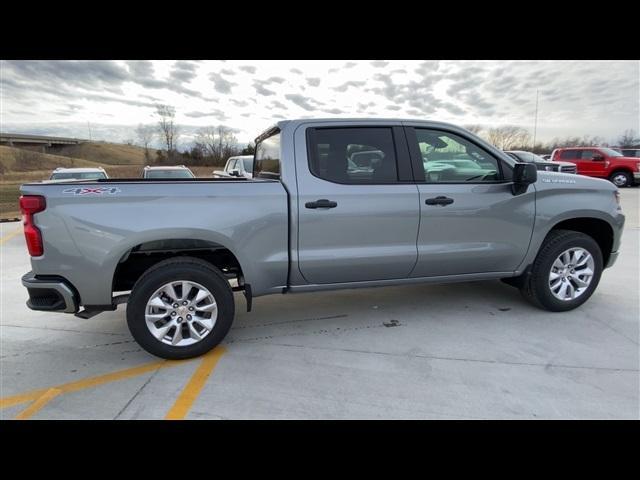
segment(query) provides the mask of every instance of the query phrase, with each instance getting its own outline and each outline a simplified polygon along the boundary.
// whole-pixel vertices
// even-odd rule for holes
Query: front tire
[[[629,187],[632,186],[634,181],[632,176],[630,173],[623,171],[617,171],[612,174],[609,178],[610,181],[619,188]]]
[[[144,273],[135,284],[130,295],[127,308],[127,321],[130,332],[139,345],[148,352],[159,357],[169,359],[185,359],[202,355],[212,349],[221,342],[229,330],[233,321],[235,310],[233,295],[229,283],[217,268],[205,261],[190,257],[178,257],[159,262]]]
[[[565,230],[552,230],[545,240],[535,260],[530,273],[524,281],[520,290],[524,297],[532,303],[540,308],[556,312],[572,310],[587,301],[593,293],[599,282],[603,268],[602,253],[598,244],[593,238],[580,232]]]

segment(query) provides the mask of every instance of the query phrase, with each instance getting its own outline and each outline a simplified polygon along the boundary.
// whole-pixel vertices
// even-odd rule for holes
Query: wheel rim
[[[595,264],[592,255],[586,250],[579,247],[567,249],[560,254],[553,263],[551,269],[549,276],[549,287],[553,295],[558,299],[564,301],[571,301],[581,296],[588,288],[592,280],[595,269]]]
[[[622,174],[618,174],[613,177],[613,183],[617,186],[623,186],[627,183],[627,179],[626,175]]]
[[[211,333],[216,323],[218,311],[215,298],[211,292],[203,286],[194,282],[183,280],[170,282],[157,289],[146,304],[145,313],[146,325],[152,335],[159,341],[168,345],[182,347],[198,343]]]

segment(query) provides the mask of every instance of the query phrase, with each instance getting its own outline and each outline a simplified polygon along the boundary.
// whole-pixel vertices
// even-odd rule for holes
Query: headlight
[[[615,201],[616,201],[619,211],[621,208],[620,198],[620,194],[619,190],[616,189],[614,192]]]

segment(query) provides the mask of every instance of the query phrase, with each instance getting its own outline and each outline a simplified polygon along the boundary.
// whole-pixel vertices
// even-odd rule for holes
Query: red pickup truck
[[[610,148],[600,147],[575,147],[571,148],[558,148],[553,151],[551,157],[551,161],[566,161],[576,164],[577,168],[577,173],[583,175],[608,179],[618,187],[625,187],[640,183],[640,159],[631,157],[625,157],[620,153]]]

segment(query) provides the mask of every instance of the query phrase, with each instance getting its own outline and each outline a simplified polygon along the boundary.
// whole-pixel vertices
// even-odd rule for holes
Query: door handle
[[[337,202],[328,200],[326,199],[320,199],[314,202],[309,202],[305,203],[305,207],[310,209],[325,208],[333,208],[337,207]]]
[[[443,196],[438,196],[438,197],[426,199],[424,204],[431,205],[441,205],[443,206],[451,204],[454,202],[454,199]]]

